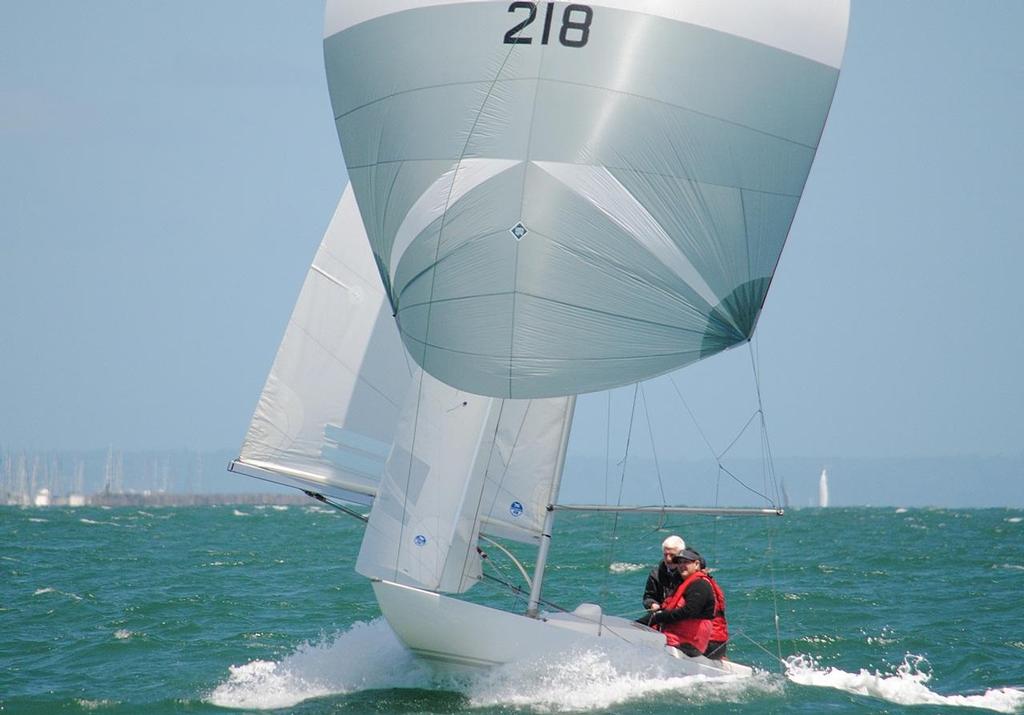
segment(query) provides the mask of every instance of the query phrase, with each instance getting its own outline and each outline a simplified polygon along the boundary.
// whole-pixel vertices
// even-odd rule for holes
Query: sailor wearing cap
[[[667,644],[676,647],[689,656],[703,655],[709,645],[716,603],[715,595],[707,575],[701,568],[701,555],[693,550],[684,548],[673,558],[682,582],[674,593],[661,604],[661,609],[651,616],[649,624],[660,629],[665,634]]]

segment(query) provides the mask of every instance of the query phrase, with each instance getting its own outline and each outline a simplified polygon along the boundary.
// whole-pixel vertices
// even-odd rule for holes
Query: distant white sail
[[[823,469],[820,476],[819,481],[818,497],[819,507],[829,507],[829,491],[827,469]]]
[[[376,489],[394,434],[400,406],[409,387],[413,367],[401,343],[379,279],[351,186],[344,192],[308,274],[254,414],[239,459],[232,464],[233,471],[353,501],[369,503]]]

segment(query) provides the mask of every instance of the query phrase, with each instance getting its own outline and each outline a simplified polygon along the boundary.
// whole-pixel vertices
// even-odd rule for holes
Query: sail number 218
[[[563,46],[578,48],[586,45],[589,38],[590,28],[594,13],[590,6],[581,4],[567,4],[563,12],[558,39]],[[536,20],[538,2],[517,1],[510,4],[508,8],[509,14],[522,10],[527,11],[527,17],[504,34],[504,44],[532,44],[534,37],[523,32]],[[547,1],[542,29],[539,39],[541,45],[549,44],[555,3]]]

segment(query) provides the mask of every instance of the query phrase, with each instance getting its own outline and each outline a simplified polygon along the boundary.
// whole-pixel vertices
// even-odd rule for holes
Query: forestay
[[[601,0],[589,3],[420,0],[327,0],[325,52],[329,89],[348,171],[402,340],[420,366],[447,383],[475,393],[516,398],[572,394],[625,384],[669,371],[747,340],[752,334],[811,165],[836,85],[848,19],[848,0],[714,0]]]
[[[231,470],[368,505],[377,487],[414,366],[400,341],[367,244],[351,185],[344,192],[305,281],[254,414],[239,459],[232,463]]]

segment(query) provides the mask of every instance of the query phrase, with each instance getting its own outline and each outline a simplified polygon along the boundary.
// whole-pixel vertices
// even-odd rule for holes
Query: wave
[[[60,591],[52,587],[43,587],[35,590],[33,594],[34,596],[38,596],[53,593],[71,598],[77,601],[83,600],[81,596],[73,593]]]
[[[614,562],[609,565],[609,571],[613,573],[629,573],[648,569],[650,567],[646,564],[642,564],[623,562]]]
[[[784,681],[776,675],[760,672],[751,677],[730,676],[714,678],[698,675],[682,675],[672,661],[656,650],[623,644],[611,644],[602,648],[556,654],[527,662],[510,663],[474,678],[467,688],[467,696],[473,707],[524,708],[537,712],[607,711],[627,702],[665,695],[673,698],[685,691],[687,706],[697,706],[707,703],[744,702],[770,695],[782,695]]]
[[[937,705],[983,709],[1004,713],[1015,713],[1024,707],[1024,690],[1007,687],[987,690],[983,694],[971,695],[943,695],[935,692],[926,686],[932,677],[926,660],[920,656],[908,654],[894,672],[887,673],[871,672],[862,668],[857,674],[830,667],[822,669],[813,658],[805,655],[792,656],[786,660],[786,675],[789,680],[800,685],[832,688],[854,694],[872,697],[900,705]]]
[[[383,619],[377,619],[369,623],[357,622],[350,629],[314,643],[307,642],[279,661],[256,660],[243,665],[231,666],[228,678],[205,697],[208,702],[221,707],[249,709],[274,709],[290,707],[307,699],[370,689],[411,687],[427,687],[431,683],[429,674],[404,647]]]

